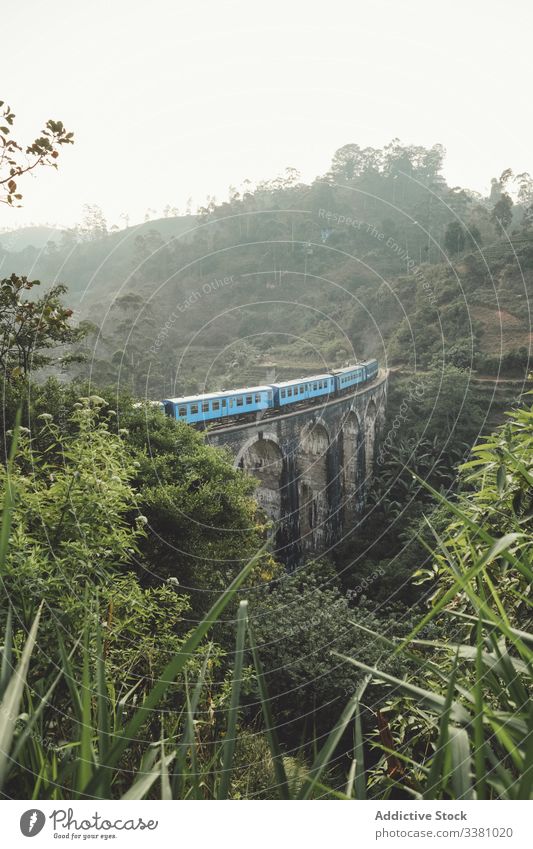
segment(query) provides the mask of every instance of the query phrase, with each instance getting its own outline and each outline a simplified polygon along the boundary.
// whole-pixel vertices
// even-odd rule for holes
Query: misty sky
[[[184,210],[188,196],[201,204],[208,193],[225,200],[229,185],[277,176],[288,165],[298,168],[307,180],[327,170],[334,150],[348,142],[381,147],[396,136],[406,143],[430,145],[440,141],[447,149],[445,172],[448,181],[483,191],[505,167],[533,172],[530,45],[533,11],[527,0],[442,0],[374,0],[220,1],[214,0],[128,0],[52,0],[51,4],[28,0],[3,6],[2,81],[0,94],[16,111],[18,134],[25,142],[34,137],[48,117],[60,119],[76,134],[76,144],[62,153],[58,173],[42,171],[22,184],[24,209],[0,209],[0,228],[37,222],[71,225],[81,219],[83,203],[100,204],[110,224],[124,225],[119,214],[129,212],[132,223],[142,220],[149,207],[159,215],[166,203]]]

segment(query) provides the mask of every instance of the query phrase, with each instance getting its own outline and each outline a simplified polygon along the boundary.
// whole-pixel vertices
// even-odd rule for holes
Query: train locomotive
[[[377,377],[379,368],[376,358],[326,373],[265,385],[186,396],[163,400],[162,405],[166,415],[193,425],[204,425],[244,417],[253,419],[272,411],[290,410],[304,403],[308,404],[320,399],[328,399],[343,394],[361,384],[371,382]]]

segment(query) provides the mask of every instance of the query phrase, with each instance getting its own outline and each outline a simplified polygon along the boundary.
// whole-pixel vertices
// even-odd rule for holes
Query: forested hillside
[[[110,232],[99,210],[90,208],[83,225],[49,241],[45,248],[2,253],[3,266],[46,283],[67,282],[69,303],[81,321],[89,322],[91,331],[84,344],[93,380],[126,384],[135,394],[152,398],[264,379],[269,368],[283,374],[334,366],[367,356],[377,356],[383,364],[418,370],[449,364],[486,374],[522,378],[527,370],[530,331],[528,306],[533,272],[533,182],[527,173],[514,177],[509,169],[493,181],[490,198],[446,184],[442,176],[443,148],[404,147],[396,140],[381,151],[348,144],[335,153],[329,172],[306,186],[289,167],[283,177],[253,187],[231,188],[227,202],[211,202],[194,217],[165,218]]]

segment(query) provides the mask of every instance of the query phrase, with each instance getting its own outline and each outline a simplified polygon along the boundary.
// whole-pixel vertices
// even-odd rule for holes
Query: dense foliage
[[[448,512],[448,523],[442,531],[431,526],[433,541],[433,568],[420,570],[419,579],[432,585],[431,607],[404,642],[391,641],[392,650],[400,655],[407,651],[418,670],[406,679],[387,677],[391,689],[384,708],[391,724],[392,755],[402,768],[392,771],[389,751],[371,774],[372,795],[384,795],[401,786],[426,798],[530,798],[533,788],[531,688],[533,677],[531,591],[533,574],[531,549],[532,515],[530,507],[533,464],[533,406],[515,411],[510,422],[474,449],[474,458],[463,465],[460,473],[469,494],[449,503],[432,491]],[[442,619],[443,637],[439,640],[419,639],[425,622]],[[382,681],[381,671],[374,673]]]

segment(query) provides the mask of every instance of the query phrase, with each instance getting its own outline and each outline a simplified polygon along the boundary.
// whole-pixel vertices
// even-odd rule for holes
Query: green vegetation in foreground
[[[13,609],[8,600],[14,565],[28,529],[20,529],[22,477],[15,471],[20,453],[20,427],[15,428],[5,476],[0,556],[5,595],[1,677],[0,736],[0,779],[5,794],[31,798],[116,797],[206,798],[287,797],[382,798],[400,791],[418,798],[531,798],[533,782],[531,687],[533,639],[530,625],[533,408],[517,409],[508,423],[477,449],[461,472],[470,489],[468,497],[450,501],[432,491],[451,519],[444,531],[434,531],[433,569],[419,578],[432,581],[432,607],[403,638],[356,621],[354,626],[383,647],[383,655],[403,665],[404,674],[391,673],[391,664],[366,662],[348,648],[339,653],[333,636],[327,674],[342,675],[335,664],[358,669],[359,681],[350,685],[341,710],[320,738],[303,740],[297,754],[281,746],[275,700],[269,691],[265,646],[257,641],[253,605],[242,599],[236,611],[232,657],[226,671],[223,695],[215,705],[211,698],[212,633],[265,553],[260,549],[215,602],[205,617],[169,652],[165,666],[135,699],[136,687],[120,693],[121,669],[108,662],[108,631],[98,609],[115,582],[113,567],[98,589],[82,575],[84,617],[72,646],[66,648],[58,617],[66,595],[47,592],[25,628],[23,601]],[[440,628],[440,639],[427,640],[422,635],[432,621]],[[65,566],[80,554],[77,545],[65,554]],[[250,686],[258,712],[250,725]],[[88,537],[93,529],[90,515],[83,520]],[[379,718],[370,734],[368,713]],[[33,567],[37,572],[39,555],[34,551]],[[76,437],[84,448],[84,430]],[[79,408],[90,421],[87,405]],[[369,690],[376,678],[380,689]]]

